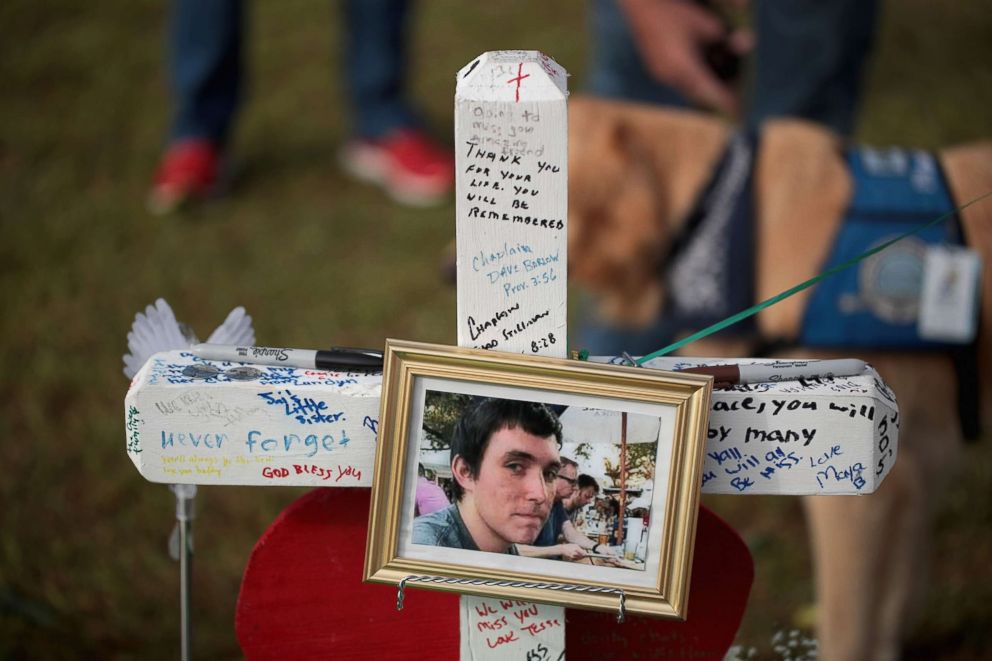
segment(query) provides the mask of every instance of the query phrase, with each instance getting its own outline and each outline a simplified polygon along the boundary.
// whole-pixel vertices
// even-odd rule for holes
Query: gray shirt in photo
[[[462,519],[457,504],[452,504],[446,508],[414,519],[412,533],[412,543],[478,551],[478,549]],[[515,545],[511,544],[506,553],[517,555]]]

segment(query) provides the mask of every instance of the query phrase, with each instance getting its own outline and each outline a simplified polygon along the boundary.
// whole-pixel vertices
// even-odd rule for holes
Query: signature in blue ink
[[[856,489],[860,490],[865,486],[866,482],[863,476],[864,466],[858,462],[841,469],[838,469],[833,465],[828,466],[823,470],[816,472],[816,478],[821,490],[825,483],[832,480],[838,482],[849,481]]]
[[[371,430],[374,434],[378,434],[378,420],[366,415],[363,421],[363,426]]]
[[[270,392],[263,392],[258,395],[268,404],[282,407],[283,412],[286,416],[294,418],[301,424],[314,424],[335,422],[344,420],[344,411],[330,412],[325,401],[297,395],[286,389]]]

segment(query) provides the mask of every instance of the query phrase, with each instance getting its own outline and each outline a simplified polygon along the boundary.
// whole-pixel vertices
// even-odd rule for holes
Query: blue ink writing
[[[753,486],[754,482],[750,478],[742,477],[735,477],[731,482],[731,486],[737,490],[738,492],[742,492]]]
[[[345,447],[351,441],[343,429],[338,439],[332,434],[309,434],[301,438],[298,434],[284,434],[280,437],[263,437],[262,431],[252,430],[247,434],[246,444],[249,454],[254,453],[256,447],[262,452],[267,453],[274,452],[280,449],[285,453],[302,453],[307,457],[312,457],[320,451],[332,452],[336,444],[341,447]]]
[[[177,444],[182,447],[191,447],[199,449],[201,446],[205,449],[221,449],[223,442],[228,439],[226,434],[218,433],[169,432],[161,431],[161,445],[162,449],[175,447]]]
[[[374,419],[369,416],[365,416],[363,423],[363,427],[370,429],[374,434],[377,434],[378,420]]]
[[[331,413],[327,411],[327,403],[322,400],[315,400],[309,397],[300,397],[287,389],[273,392],[264,392],[258,394],[267,404],[283,407],[283,411],[287,416],[295,418],[300,424],[312,424],[336,422],[345,420],[343,411]]]
[[[810,467],[813,468],[825,464],[835,457],[843,454],[843,453],[839,445],[833,445],[829,451],[823,452],[818,458],[809,457]]]
[[[862,475],[865,467],[859,462],[839,470],[834,465],[828,466],[825,469],[816,473],[817,480],[820,487],[824,488],[824,483],[832,480],[838,482],[849,481],[856,489],[860,490],[866,483]]]

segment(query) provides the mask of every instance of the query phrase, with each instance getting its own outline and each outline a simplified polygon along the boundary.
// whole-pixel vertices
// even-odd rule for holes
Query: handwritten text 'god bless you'
[[[343,466],[339,465],[335,468],[327,468],[311,464],[292,464],[292,469],[285,467],[264,467],[261,472],[263,478],[272,479],[286,478],[292,475],[311,475],[325,481],[333,480],[339,483],[343,478],[348,477],[360,482],[362,475],[361,470],[351,465]]]

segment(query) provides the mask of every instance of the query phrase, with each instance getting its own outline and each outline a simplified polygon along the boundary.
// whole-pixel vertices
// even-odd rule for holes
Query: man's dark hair
[[[562,441],[561,425],[556,415],[543,404],[503,399],[487,398],[465,412],[455,426],[452,438],[450,455],[452,464],[456,456],[461,456],[469,469],[472,476],[477,477],[488,442],[494,433],[504,428],[513,429],[519,427],[529,434],[541,437],[554,436],[559,448]],[[456,478],[452,483],[455,499],[460,500],[464,492]]]
[[[580,474],[577,478],[577,489],[581,490],[588,487],[593,487],[597,494],[601,491],[597,481],[592,476],[585,474]]]

